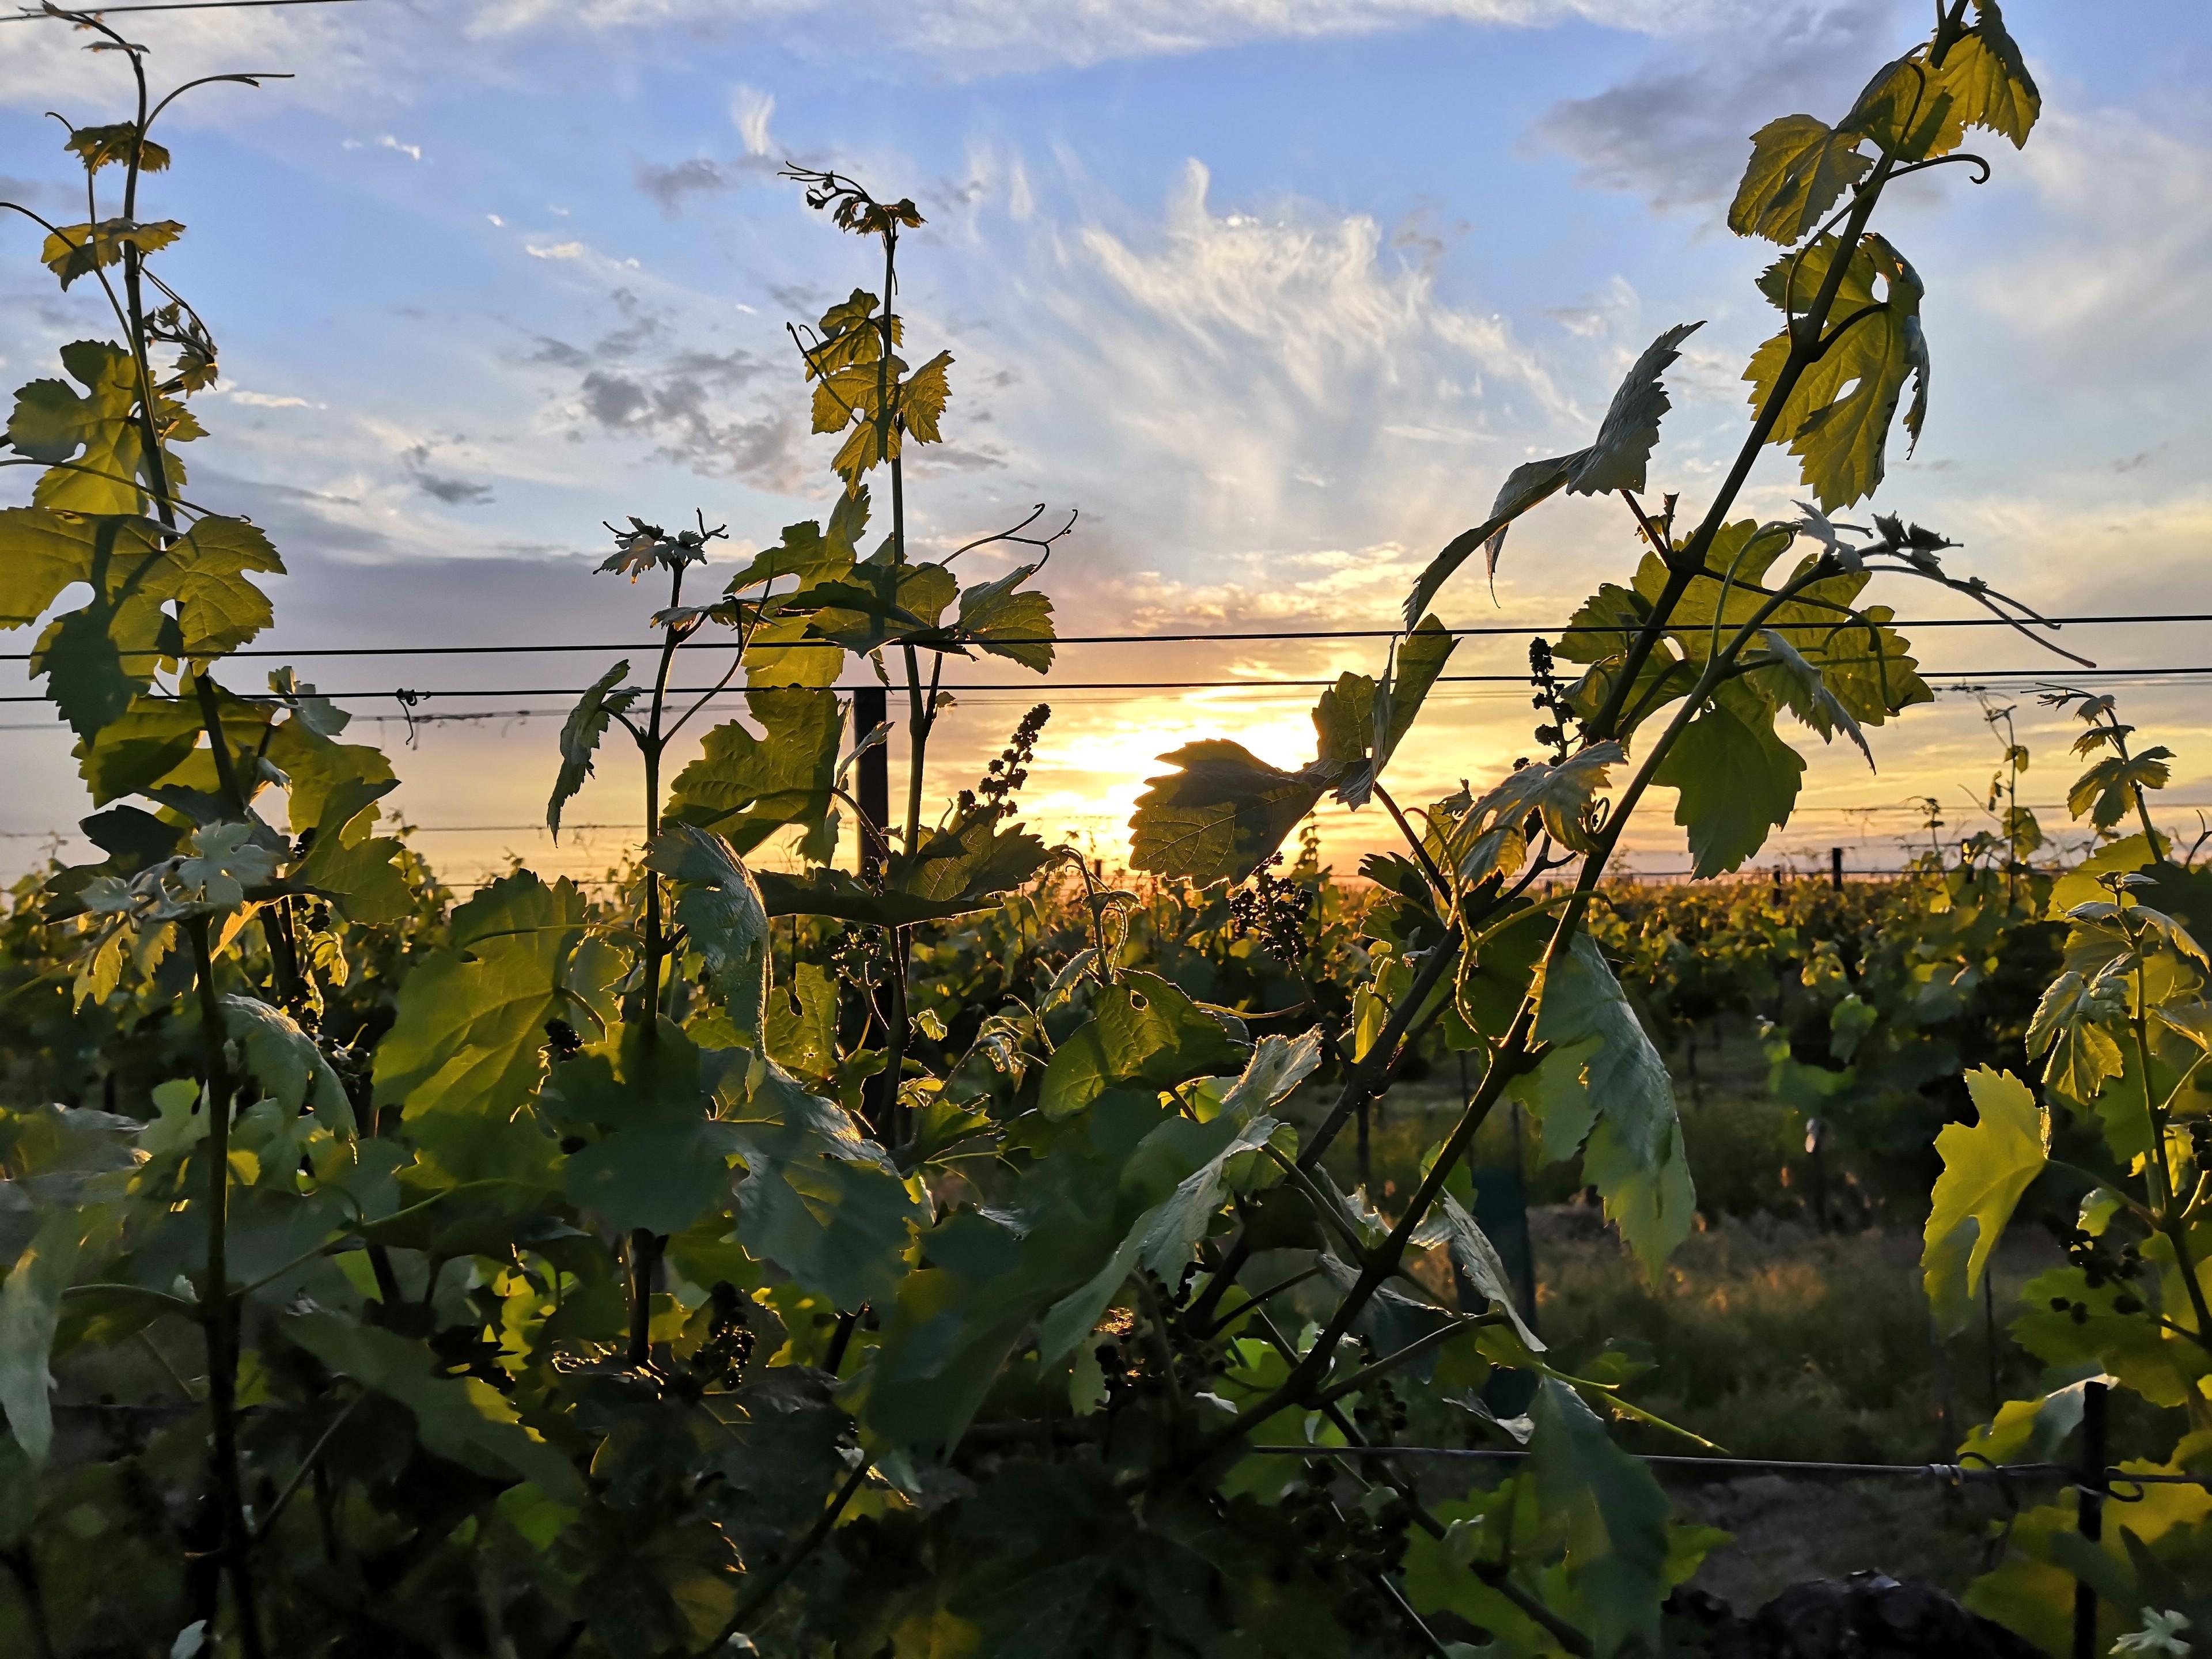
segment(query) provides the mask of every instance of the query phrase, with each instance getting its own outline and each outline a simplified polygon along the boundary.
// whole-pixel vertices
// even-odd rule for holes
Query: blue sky
[[[608,516],[725,520],[738,551],[826,507],[828,441],[809,437],[785,324],[875,278],[866,251],[813,216],[774,170],[787,156],[915,196],[931,222],[903,256],[910,339],[956,356],[947,443],[910,486],[919,535],[951,546],[1046,501],[1084,513],[1047,576],[1067,630],[1382,625],[1425,556],[1480,515],[1511,465],[1583,443],[1623,368],[1662,327],[1698,318],[1653,479],[1698,505],[1742,430],[1741,366],[1771,316],[1749,283],[1769,253],[1719,225],[1753,127],[1799,108],[1836,117],[1873,69],[1924,29],[1923,6],[1866,0],[1792,6],[1736,0],[910,0],[906,5],[678,0],[362,0],[344,5],[132,19],[160,79],[243,68],[291,69],[294,82],[197,94],[168,136],[179,161],[150,204],[191,228],[165,268],[217,328],[228,376],[194,455],[194,495],[267,523],[295,573],[278,587],[280,645],[634,640],[646,597],[586,572]],[[1938,526],[1968,545],[1956,561],[2052,612],[2212,607],[2203,481],[2212,329],[2198,296],[2212,239],[2212,22],[2181,0],[2106,6],[2021,0],[2006,14],[2044,89],[2045,118],[2024,155],[1993,138],[1994,182],[1976,189],[1949,168],[1896,191],[1886,228],[1923,275],[1935,370],[1928,434],[1875,503]],[[1048,823],[1110,838],[1152,757],[1188,738],[1222,732],[1287,763],[1310,756],[1309,696],[1238,693],[1058,697],[1031,795]],[[1834,809],[1979,787],[1990,749],[1972,705],[1950,698],[1876,738],[1878,777],[1847,752],[1818,757],[1785,850],[1849,841],[1863,863],[1888,861],[1888,838]],[[89,121],[119,111],[118,66],[46,24],[0,24],[0,191],[58,214],[70,185],[47,107]],[[404,810],[425,825],[525,824],[542,814],[552,726],[431,726],[399,757]],[[1467,577],[1445,592],[1449,622],[1553,621],[1635,556],[1619,504],[1570,501],[1515,531],[1492,600]],[[1379,647],[1217,646],[1068,650],[1061,678],[1303,676],[1378,665]],[[1411,793],[1492,774],[1528,745],[1523,706],[1509,692],[1443,703],[1401,762]],[[100,321],[88,295],[54,295],[21,233],[0,249],[0,368],[27,380]],[[600,659],[514,657],[487,664],[352,661],[312,671],[339,688],[582,685]],[[64,741],[38,731],[0,733],[14,778],[0,830],[40,832],[83,810]],[[2140,723],[2183,751],[2175,797],[2212,801],[2192,690],[2130,692]],[[452,830],[433,854],[465,874],[512,848],[548,867],[587,869],[621,837],[550,850],[526,833]],[[2107,665],[2211,661],[2204,629],[2082,636]],[[992,751],[1028,696],[969,698],[947,742],[949,767]],[[1954,631],[1922,651],[1940,666],[2021,665],[2018,644]],[[578,817],[634,821],[628,772],[606,765]],[[1746,511],[1784,512],[1794,480],[1778,455],[1758,473]],[[1463,648],[1463,672],[1510,672],[1521,647]],[[2035,798],[2056,799],[2066,768],[2049,726]],[[1649,865],[1680,859],[1663,820],[1638,839]],[[1956,604],[1905,592],[1902,615],[1956,615]],[[1369,841],[1364,823],[1329,826],[1346,849]]]

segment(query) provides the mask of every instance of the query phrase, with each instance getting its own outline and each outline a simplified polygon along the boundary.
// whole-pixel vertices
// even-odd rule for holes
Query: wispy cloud
[[[732,99],[732,118],[739,131],[748,156],[767,158],[773,149],[769,126],[775,107],[775,97],[745,85],[739,85]]]
[[[458,0],[440,7],[376,9],[374,19],[351,15],[357,8],[312,6],[215,9],[186,20],[158,14],[132,20],[132,36],[153,46],[158,72],[171,82],[269,64],[312,68],[296,82],[269,83],[259,102],[347,112],[366,94],[403,106],[419,95],[423,63],[435,62],[474,80],[497,81],[538,39],[562,34],[616,43],[625,58],[695,52],[701,35],[782,40],[799,55],[814,54],[823,17],[835,16],[840,52],[864,52],[878,69],[897,76],[915,63],[972,77],[1212,50],[1267,40],[1329,39],[1455,20],[1476,26],[1539,27],[1579,20],[1653,34],[1703,32],[1765,15],[1760,0]],[[63,26],[14,25],[0,63],[0,103],[35,107],[118,94],[115,68]],[[763,95],[756,125],[738,118],[745,138],[766,143],[769,100]],[[257,96],[218,88],[216,98]]]

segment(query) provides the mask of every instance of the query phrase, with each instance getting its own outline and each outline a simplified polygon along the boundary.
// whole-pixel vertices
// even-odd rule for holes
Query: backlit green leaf
[[[1565,488],[1572,494],[1601,494],[1645,489],[1648,459],[1659,437],[1661,420],[1672,404],[1659,376],[1679,358],[1680,344],[1703,324],[1691,323],[1668,327],[1639,356],[1616,391],[1594,443],[1576,459]],[[1496,548],[1493,544],[1491,563],[1495,567]]]
[[[1863,135],[1853,131],[1838,131],[1810,115],[1796,114],[1770,122],[1752,137],[1753,155],[1728,213],[1728,225],[1735,233],[1793,246],[1812,233],[1844,191],[1855,185],[1873,164],[1860,150]]]
[[[1151,973],[1131,972],[1096,999],[1091,1018],[1056,1048],[1042,1078],[1038,1105],[1048,1118],[1063,1118],[1085,1109],[1112,1087],[1135,1086],[1154,1093],[1199,1078],[1242,1067],[1249,1047],[1171,983]]]
[[[119,218],[63,227],[46,236],[40,258],[59,278],[64,290],[81,276],[122,261],[126,247],[135,247],[143,254],[154,252],[173,243],[184,233],[185,226],[173,220],[142,222]]]
[[[738,1237],[756,1256],[775,1262],[805,1288],[842,1310],[889,1303],[900,1288],[915,1230],[930,1219],[927,1202],[842,1108],[809,1091],[775,1064],[760,1060],[746,1072],[742,1098],[722,1115],[748,1175],[737,1188]]]
[[[1951,98],[1950,120],[1960,126],[1978,126],[2001,133],[2021,148],[2040,113],[2040,94],[2015,41],[2006,28],[1997,0],[1976,0],[1977,21],[1950,49],[1936,82],[1941,90]]]
[[[2136,808],[2138,791],[2162,788],[2170,781],[2172,750],[2159,744],[2124,759],[2118,755],[2109,756],[2090,766],[2069,788],[2067,805],[2069,815],[2077,819],[2087,815],[2099,830],[2109,830]]]
[[[109,165],[128,166],[135,159],[142,174],[164,171],[170,166],[170,154],[163,145],[143,136],[142,129],[132,122],[76,128],[70,133],[64,148],[79,157],[88,171],[95,173]]]
[[[1569,454],[1522,464],[1510,473],[1494,501],[1487,520],[1453,539],[1426,568],[1407,599],[1404,612],[1409,629],[1426,610],[1440,588],[1479,546],[1486,549],[1486,566],[1493,577],[1507,529],[1515,520],[1561,489],[1584,494],[1644,488],[1649,456],[1657,440],[1660,420],[1671,404],[1658,376],[1678,358],[1680,342],[1703,324],[1694,323],[1668,329],[1638,357],[1617,390],[1594,445]]]
[[[430,1113],[508,1117],[534,1091],[542,1071],[546,1022],[556,1017],[575,1020],[578,998],[568,982],[569,963],[584,933],[585,901],[566,878],[550,887],[525,870],[489,885],[453,913],[450,949],[429,952],[416,963],[400,986],[396,1023],[376,1048],[374,1076],[376,1103],[403,1107],[410,1119]]]
[[[986,652],[1014,661],[1041,674],[1048,672],[1054,658],[1053,605],[1048,594],[1022,586],[1040,568],[1035,563],[1021,565],[997,580],[971,586],[961,592],[957,632],[961,638],[973,641]]]
[[[1924,1231],[1923,1264],[1926,1290],[1939,1323],[1947,1332],[1965,1328],[1983,1273],[2021,1197],[2049,1163],[2050,1124],[2028,1087],[2011,1074],[1982,1067],[1966,1073],[1966,1085],[1979,1116],[1975,1125],[1948,1124],[1939,1132],[1936,1145],[1944,1166],[1934,1189],[1932,1210]]]
[[[284,573],[283,562],[264,532],[245,519],[210,515],[201,518],[168,551],[169,568],[162,574],[162,586],[175,598],[185,654],[203,659],[222,655],[244,646],[273,622],[273,607],[261,590],[246,578],[249,573]]]
[[[727,839],[738,855],[749,852],[780,828],[793,824],[811,829],[830,810],[843,724],[842,707],[833,693],[824,690],[787,688],[748,691],[746,706],[763,730],[759,737],[740,721],[732,720],[708,732],[700,757],[684,769],[674,781],[666,817],[715,830]]]
[[[1909,435],[1917,441],[1924,418],[1929,362],[1919,315],[1923,288],[1914,269],[1881,236],[1869,234],[1854,252],[1828,320],[1830,344],[1798,378],[1770,432],[1769,441],[1786,444],[1802,461],[1802,479],[1830,512],[1871,495],[1883,480],[1887,434],[1907,378],[1916,381],[1916,397],[1903,418]],[[1778,275],[1795,260],[1802,260],[1791,303],[1809,307],[1833,250],[1833,238],[1826,238],[1772,268],[1761,283],[1779,304],[1782,283]],[[1792,349],[1786,328],[1756,350],[1745,373],[1754,409],[1766,406]],[[1873,289],[1877,280],[1885,287],[1878,301]]]
[[[289,1115],[311,1110],[320,1125],[342,1139],[352,1137],[356,1127],[352,1109],[342,1083],[315,1042],[283,1010],[250,997],[226,996],[221,999],[225,1033],[243,1057],[246,1074]]]
[[[1243,881],[1262,865],[1318,801],[1325,783],[1310,773],[1288,774],[1259,759],[1238,744],[1224,739],[1207,739],[1186,745],[1160,757],[1179,770],[1149,780],[1131,817],[1133,866],[1164,876],[1185,876],[1202,884],[1218,880]]]
[[[1654,773],[1655,783],[1680,792],[1674,820],[1686,829],[1695,875],[1701,879],[1738,868],[1764,845],[1770,830],[1786,823],[1796,800],[1805,763],[1773,730],[1771,711],[1753,712],[1741,697],[1717,699],[1682,731]]]
[[[1567,952],[1552,961],[1538,982],[1535,1039],[1553,1050],[1536,1073],[1511,1085],[1539,1117],[1547,1160],[1565,1158],[1583,1147],[1585,1175],[1604,1199],[1607,1214],[1652,1275],[1688,1231],[1695,1201],[1670,1076],[1595,942],[1579,932]]]
[[[2048,1054],[2042,1081],[2064,1097],[2085,1105],[2095,1100],[2106,1079],[2119,1076],[2124,1069],[2119,1044],[2106,1026],[2118,1026],[2126,1017],[2128,999],[2124,981],[2116,979],[2087,980],[2077,971],[2063,972],[2045,990],[2033,1017],[2025,1042],[2031,1056]]]

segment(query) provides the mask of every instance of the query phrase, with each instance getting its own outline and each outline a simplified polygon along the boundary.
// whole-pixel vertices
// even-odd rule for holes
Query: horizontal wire
[[[1182,643],[1386,641],[1405,637],[1405,629],[1369,629],[1052,635],[994,635],[991,645],[1101,646]],[[241,649],[227,654],[233,659],[393,657],[643,653],[661,649],[664,641],[629,643],[490,644]],[[1454,628],[1444,630],[1455,638],[1544,636],[1626,632],[1623,625],[1528,623]],[[2029,626],[2127,626],[2212,623],[2212,613],[2130,613],[2038,618]],[[1881,624],[1888,629],[2002,628],[2021,625],[2001,617],[1893,619]],[[834,641],[814,639],[777,643],[775,649],[847,649]],[[738,649],[738,640],[686,640],[686,650]],[[0,653],[0,661],[29,661],[33,653]],[[125,657],[159,655],[157,649],[120,652]],[[1846,630],[1856,624],[1844,620],[1833,625]]]
[[[86,5],[64,8],[64,12],[80,12],[98,17],[118,14],[201,11],[204,10],[302,5],[354,3],[358,0],[140,0],[139,3]],[[43,10],[27,9],[0,18],[0,23],[48,20],[54,15]],[[65,16],[54,21],[70,21]]]
[[[945,693],[1088,690],[1170,690],[1266,689],[1328,689],[1338,684],[1337,679],[1255,677],[1243,679],[994,683],[947,684],[933,688]],[[2045,669],[1916,669],[1918,677],[1970,682],[1990,679],[2073,679],[2212,675],[2212,665],[2175,665],[2124,669],[2075,669],[2062,674]],[[574,698],[590,688],[514,688],[316,691],[313,695],[328,701],[537,696]],[[1440,675],[1435,684],[1530,684],[1527,674]],[[895,681],[883,685],[822,687],[845,696],[863,690],[902,693],[933,688]],[[668,687],[665,695],[675,696],[711,695],[731,688],[718,686]],[[0,696],[0,703],[28,704],[51,701],[41,693]],[[282,700],[265,694],[227,693],[240,702],[276,703]]]
[[[1943,1463],[1869,1463],[1630,1453],[1639,1461],[1655,1467],[1862,1478],[1897,1477],[1931,1478],[1953,1482],[1982,1480],[2041,1479],[2081,1481],[2089,1472],[2078,1466],[2046,1462],[2010,1465]],[[1246,1454],[1351,1458],[1415,1456],[1449,1460],[1513,1462],[1526,1461],[1533,1455],[1525,1449],[1382,1445],[1333,1447],[1269,1444],[1247,1446]],[[2105,1487],[2133,1485],[2190,1485],[2212,1489],[2212,1476],[2130,1472],[2112,1466],[2102,1471]]]

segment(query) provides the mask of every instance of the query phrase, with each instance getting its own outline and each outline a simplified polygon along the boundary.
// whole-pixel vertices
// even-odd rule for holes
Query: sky
[[[1066,633],[1196,633],[1198,643],[1070,647],[1036,690],[1004,663],[947,675],[973,684],[933,747],[932,793],[957,790],[1040,697],[1054,706],[1025,798],[1033,823],[1118,856],[1132,799],[1179,743],[1224,735],[1285,766],[1312,757],[1311,690],[1081,690],[1100,679],[1267,681],[1381,670],[1383,641],[1237,641],[1221,634],[1389,627],[1413,577],[1522,460],[1586,444],[1623,370],[1662,328],[1694,319],[1650,483],[1698,514],[1742,438],[1745,359],[1773,325],[1751,281],[1774,251],[1729,235],[1722,219],[1756,126],[1800,110],[1837,119],[1873,70],[1926,32],[1925,4],[1850,0],[356,0],[125,20],[161,83],[243,69],[295,78],[195,90],[163,118],[177,167],[149,183],[146,211],[190,228],[160,267],[216,330],[225,375],[189,453],[193,499],[263,523],[287,558],[270,646],[636,644],[660,599],[592,571],[623,517],[726,524],[732,561],[831,505],[835,439],[813,436],[787,325],[880,276],[872,252],[810,212],[780,166],[835,167],[926,215],[901,251],[909,360],[953,353],[946,443],[913,459],[907,493],[915,552],[945,551],[1026,515],[1080,516],[1042,577]],[[2206,386],[2212,379],[2212,18],[2189,0],[2018,0],[2005,14],[2044,93],[2044,118],[2024,152],[1985,134],[1992,179],[1944,167],[1893,190],[1880,224],[1921,272],[1933,368],[1926,433],[1874,501],[1963,543],[1949,561],[2052,616],[2212,611]],[[642,817],[637,768],[609,747],[558,848],[540,832],[563,697],[623,653],[299,661],[393,753],[403,811],[441,870],[469,880],[519,854],[545,873],[602,872]],[[1968,828],[1997,751],[1973,696],[1950,693],[1871,736],[1878,769],[1796,729],[1811,763],[1798,817],[1761,857],[1889,867],[1923,794]],[[58,124],[120,118],[125,66],[58,24],[0,21],[0,197],[82,218]],[[1438,601],[1451,625],[1551,626],[1638,556],[1621,502],[1552,502],[1512,532],[1492,594],[1470,569]],[[1486,784],[1534,747],[1525,688],[1442,688],[1390,775],[1401,799]],[[0,709],[0,865],[27,868],[88,808],[64,732],[37,702]],[[104,337],[96,294],[55,291],[20,220],[0,232],[0,372],[45,376],[67,340]],[[2142,738],[2178,750],[2172,800],[2212,804],[2201,681],[2119,688]],[[2212,629],[2070,628],[2066,642],[2107,669],[2212,663]],[[1933,669],[2066,668],[2015,635],[1953,628],[1917,636]],[[2063,799],[2073,727],[2011,683],[2035,804]],[[1325,810],[1324,843],[1340,867],[1390,839],[1387,821]],[[1794,465],[1771,449],[1742,500],[1744,516],[1791,515]],[[1644,869],[1687,866],[1660,791],[1630,842]],[[1526,633],[1465,641],[1453,672],[1523,672]],[[1966,616],[1956,597],[1920,586],[1876,594],[1909,619]],[[397,690],[436,692],[416,712],[500,717],[404,725]],[[971,577],[1003,573],[1014,553],[992,547],[963,556]],[[34,689],[0,664],[0,694]]]

